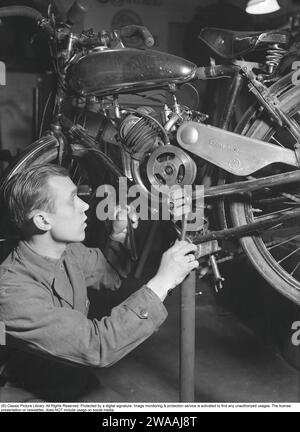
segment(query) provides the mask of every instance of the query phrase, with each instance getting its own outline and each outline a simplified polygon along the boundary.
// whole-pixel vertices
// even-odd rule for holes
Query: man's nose
[[[80,198],[81,204],[80,202],[81,206],[82,212],[86,212],[89,208],[89,204],[88,204],[84,201],[81,199]]]

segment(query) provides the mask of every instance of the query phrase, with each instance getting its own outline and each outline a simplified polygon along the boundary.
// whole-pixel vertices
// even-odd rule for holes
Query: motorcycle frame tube
[[[278,174],[258,179],[236,182],[223,185],[215,186],[208,188],[204,191],[204,198],[206,199],[221,198],[227,196],[239,194],[245,194],[253,191],[257,191],[261,189],[270,188],[287,184],[300,181],[300,169],[295,171],[287,172],[288,173]],[[197,199],[196,193],[194,197],[194,199]]]
[[[221,240],[226,240],[232,238],[236,238],[247,237],[252,235],[256,235],[260,232],[286,221],[296,219],[300,217],[300,209],[297,210],[293,209],[289,210],[278,211],[275,215],[271,216],[262,217],[259,221],[244,225],[236,227],[223,230],[215,231],[210,232],[195,241],[195,244],[198,244],[208,242],[214,240],[220,241]]]
[[[244,82],[244,78],[239,71],[235,73],[232,82],[228,91],[226,101],[220,122],[219,127],[223,129],[229,130],[229,126],[234,114],[236,102],[238,98],[239,94]]]

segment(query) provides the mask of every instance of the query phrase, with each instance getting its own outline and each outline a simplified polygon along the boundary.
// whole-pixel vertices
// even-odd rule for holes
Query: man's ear
[[[40,211],[36,211],[34,215],[32,215],[32,220],[37,229],[41,231],[48,231],[51,229],[51,225],[49,215],[45,212]]]

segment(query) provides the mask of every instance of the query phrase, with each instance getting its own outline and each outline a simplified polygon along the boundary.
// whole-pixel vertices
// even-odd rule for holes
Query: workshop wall
[[[191,0],[187,1],[177,0],[89,0],[89,6],[90,8],[85,20],[85,26],[97,29],[111,29],[122,25],[131,23],[142,24],[148,27],[155,37],[157,49],[168,50],[168,30],[171,23],[185,24],[192,18],[195,8],[201,4],[205,5],[208,1]]]
[[[1,96],[0,103],[0,137],[2,145],[2,149],[8,149],[14,154],[16,154],[18,150],[24,147],[24,143],[29,144],[32,140],[33,95],[33,89],[36,84],[37,76],[36,74],[11,72],[7,74],[7,79],[6,86],[0,87],[0,92]]]

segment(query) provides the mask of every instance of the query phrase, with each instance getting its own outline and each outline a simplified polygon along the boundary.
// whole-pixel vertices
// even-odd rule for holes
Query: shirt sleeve
[[[52,297],[48,289],[33,281],[16,284],[15,282],[2,280],[0,284],[0,321],[4,322],[8,346],[20,349],[33,351],[41,355],[51,356],[60,360],[93,367],[106,367],[112,365],[136,347],[155,332],[167,317],[167,312],[163,304],[155,293],[145,286],[133,294],[118,306],[114,308],[109,316],[99,320],[89,320],[81,313],[73,309],[55,307],[52,302]]]
[[[104,253],[98,248],[89,248],[80,243],[69,246],[72,254],[73,254],[84,274],[87,286],[97,289],[104,287],[113,290],[118,289],[121,285],[122,279],[127,277],[131,269],[131,264],[129,252],[121,243],[108,239]]]

